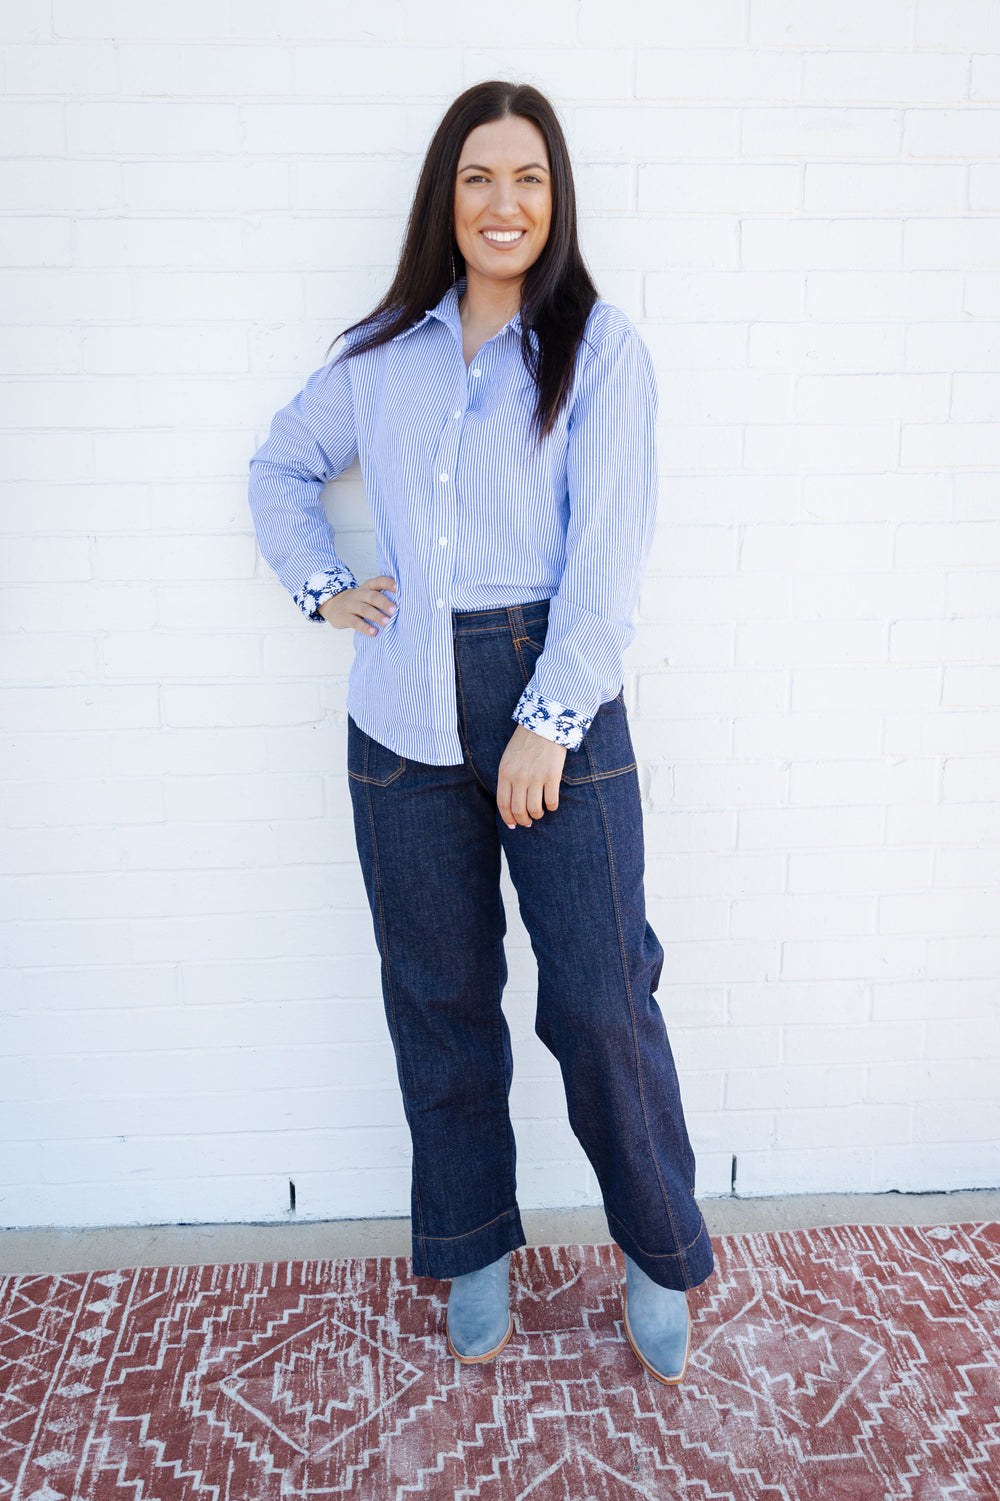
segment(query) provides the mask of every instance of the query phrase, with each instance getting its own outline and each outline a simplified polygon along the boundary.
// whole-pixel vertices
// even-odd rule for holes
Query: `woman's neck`
[[[488,330],[493,333],[501,328],[520,311],[521,282],[498,281],[466,272],[466,287],[459,299],[459,310],[463,328],[471,330]]]

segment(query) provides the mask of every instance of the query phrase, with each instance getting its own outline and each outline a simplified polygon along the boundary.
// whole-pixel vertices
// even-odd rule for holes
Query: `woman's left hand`
[[[541,818],[546,807],[552,812],[557,808],[559,787],[567,749],[535,733],[521,724],[517,724],[500,761],[498,775],[497,805],[506,827],[513,829],[518,824],[529,828],[533,818]]]

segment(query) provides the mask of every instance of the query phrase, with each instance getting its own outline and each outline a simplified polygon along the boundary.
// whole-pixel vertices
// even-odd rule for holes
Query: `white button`
[[[444,608],[444,601],[438,598],[437,603],[438,608]]]
[[[478,377],[481,373],[480,368],[473,368],[470,372],[472,376]]]
[[[449,478],[448,472],[442,472],[439,477],[442,482],[447,482]]]
[[[439,538],[439,545],[444,546],[447,544],[447,537],[443,536]]]
[[[454,418],[458,420],[461,416],[461,410],[456,410],[453,414]]]

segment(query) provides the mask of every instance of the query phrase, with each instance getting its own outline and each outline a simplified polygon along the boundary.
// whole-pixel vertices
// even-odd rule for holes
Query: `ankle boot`
[[[684,1378],[689,1353],[691,1325],[686,1296],[683,1291],[666,1288],[656,1283],[626,1254],[626,1288],[623,1307],[626,1336],[642,1365],[657,1379],[666,1384],[677,1384]]]
[[[482,1269],[452,1279],[447,1308],[446,1328],[448,1347],[455,1358],[465,1363],[477,1363],[493,1359],[509,1340],[513,1332],[513,1320],[509,1310],[509,1264],[510,1252]]]

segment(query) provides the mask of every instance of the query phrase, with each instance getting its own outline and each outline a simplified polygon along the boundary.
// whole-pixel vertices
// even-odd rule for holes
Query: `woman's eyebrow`
[[[479,170],[491,173],[494,169],[478,164],[473,163],[466,164],[458,169],[460,172],[473,169]],[[520,167],[513,169],[517,172],[522,172],[532,168],[539,168],[544,171],[549,171],[543,164],[536,162],[532,162]]]

